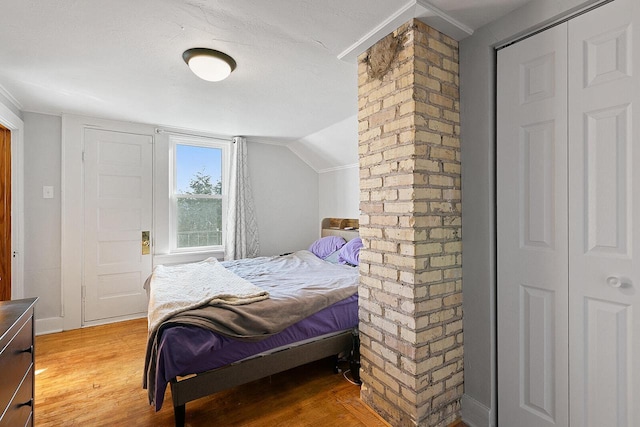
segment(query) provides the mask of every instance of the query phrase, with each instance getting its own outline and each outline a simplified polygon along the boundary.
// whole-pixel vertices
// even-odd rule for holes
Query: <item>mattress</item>
[[[355,328],[358,323],[358,298],[357,294],[338,302],[290,326],[278,333],[264,340],[255,342],[239,341],[196,326],[184,325],[173,325],[163,328],[158,347],[155,388],[155,402],[156,410],[161,409],[167,384],[173,378],[204,372],[252,357],[292,346],[299,342]]]

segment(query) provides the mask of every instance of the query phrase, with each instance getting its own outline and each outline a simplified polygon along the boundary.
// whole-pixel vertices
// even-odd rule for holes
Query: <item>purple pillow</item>
[[[339,236],[327,236],[317,240],[309,247],[309,251],[313,253],[318,257],[323,259],[327,257],[337,250],[343,247],[346,243],[345,239]]]
[[[348,263],[355,266],[359,265],[359,255],[360,249],[364,246],[360,238],[355,238],[346,243],[340,250],[338,258],[339,263],[344,264]]]

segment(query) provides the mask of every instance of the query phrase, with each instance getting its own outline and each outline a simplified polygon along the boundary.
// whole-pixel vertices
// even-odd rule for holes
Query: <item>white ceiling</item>
[[[354,117],[357,111],[357,78],[354,57],[373,43],[374,31],[392,22],[391,18],[403,19],[417,6],[445,16],[462,28],[475,29],[524,4],[527,0],[228,0],[120,0],[98,1],[68,0],[3,0],[0,15],[0,93],[9,93],[21,110],[56,114],[69,113],[204,131],[220,135],[244,135],[255,140],[287,142],[307,139],[318,145],[318,132]],[[221,50],[235,58],[238,67],[227,80],[217,83],[204,82],[190,72],[181,57],[183,51],[194,46]]]

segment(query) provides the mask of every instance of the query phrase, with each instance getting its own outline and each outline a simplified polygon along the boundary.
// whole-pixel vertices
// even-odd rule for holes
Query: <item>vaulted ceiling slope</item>
[[[209,0],[112,0],[104,2],[75,0],[40,1],[36,0],[3,0],[0,13],[0,93],[11,99],[20,110],[56,114],[69,113],[203,131],[219,135],[244,135],[256,140],[286,142],[303,140],[310,135],[317,147],[317,133],[357,114],[357,82],[355,57],[399,20],[407,20],[417,14],[436,16],[438,20],[470,31],[514,9],[527,0],[271,0],[267,1]],[[238,65],[234,73],[224,82],[210,83],[199,79],[189,71],[181,57],[183,51],[194,47],[205,47],[220,50],[232,56]],[[336,156],[327,155],[328,164],[336,166]]]

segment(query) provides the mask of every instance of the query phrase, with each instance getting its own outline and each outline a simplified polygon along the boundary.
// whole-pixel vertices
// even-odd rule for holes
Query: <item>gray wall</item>
[[[495,299],[495,110],[495,46],[530,32],[599,0],[533,0],[514,12],[476,31],[474,35],[460,42],[460,59],[463,213],[463,257],[464,297],[465,395],[462,402],[463,418],[476,426],[496,426],[496,408]]]
[[[261,255],[275,255],[307,248],[317,238],[319,229],[318,204],[318,174],[285,146],[248,142],[248,159],[250,179],[252,183],[259,233]]]
[[[25,112],[23,116],[25,129],[24,134],[24,286],[26,297],[41,296],[36,312],[38,319],[57,317],[61,316],[61,201],[60,194],[61,172],[61,117]],[[43,186],[53,186],[55,196],[51,199],[43,199]]]
[[[359,218],[359,200],[360,196],[359,183],[359,164],[352,167],[319,173],[319,214],[320,219],[329,217],[342,218]]]

